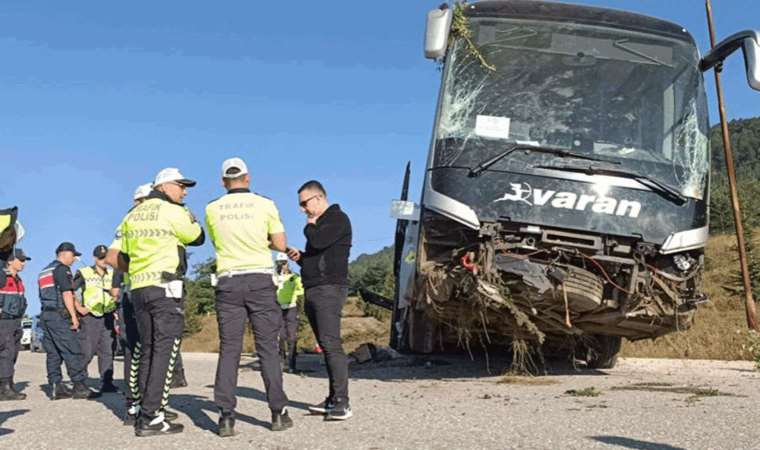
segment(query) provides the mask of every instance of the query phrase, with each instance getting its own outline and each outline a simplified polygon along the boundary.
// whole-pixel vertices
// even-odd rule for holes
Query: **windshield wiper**
[[[507,146],[506,150],[470,168],[468,174],[469,177],[476,177],[495,164],[515,151],[521,151],[551,154],[556,156],[586,160],[591,161],[604,162],[612,164],[620,164],[620,162],[586,155],[569,151],[565,149],[545,146],[537,146],[522,144],[511,144]]]
[[[663,197],[677,205],[680,206],[687,202],[687,198],[680,193],[676,188],[648,176],[640,174],[635,172],[612,168],[603,168],[591,166],[586,167],[582,167],[562,165],[538,165],[533,168],[547,169],[581,173],[589,175],[602,175],[620,177],[632,179],[649,188]]]

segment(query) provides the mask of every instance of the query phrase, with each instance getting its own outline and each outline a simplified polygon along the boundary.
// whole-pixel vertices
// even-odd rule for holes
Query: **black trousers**
[[[137,321],[141,354],[138,376],[142,397],[140,401],[141,413],[150,418],[165,409],[168,403],[171,382],[184,328],[184,315],[182,299],[165,297],[165,289],[154,287],[147,287],[133,290],[131,296]]]
[[[298,307],[292,307],[294,308],[282,309],[282,317],[283,321],[279,336],[280,342],[280,349],[281,353],[290,355],[291,358],[294,358],[296,352],[298,323]]]
[[[140,386],[138,372],[139,372],[141,353],[142,355],[138,325],[133,303],[129,294],[125,292],[122,296],[119,307],[119,326],[120,332],[118,336],[119,343],[124,352],[123,378],[126,385],[126,399],[128,408],[141,400],[141,393],[145,388],[145,386]],[[178,353],[175,365],[174,375],[183,370],[183,364],[180,352]]]
[[[60,364],[65,363],[69,376],[73,382],[84,382],[86,378],[86,368],[84,364],[79,338],[76,332],[70,329],[71,323],[69,318],[56,311],[43,311],[39,319],[44,333],[43,346],[46,352],[46,365],[49,384],[56,384],[62,382],[63,378]]]
[[[119,327],[120,331],[119,338],[120,344],[124,351],[124,381],[127,386],[126,393],[127,405],[130,406],[141,399],[141,392],[138,373],[140,364],[141,350],[138,327],[134,306],[129,294],[125,293],[122,297],[120,302],[119,317]]]
[[[101,317],[89,315],[85,316],[80,319],[80,330],[79,334],[81,347],[83,355],[85,368],[87,368],[96,354],[98,358],[98,363],[99,375],[102,382],[109,383],[113,381],[114,336],[114,325],[113,314],[107,314]]]
[[[15,370],[14,370],[21,344],[20,344],[23,332],[20,319],[0,319],[0,381],[13,379]]]
[[[261,361],[261,373],[264,383],[269,406],[272,411],[279,412],[287,405],[288,399],[283,389],[282,370],[278,353],[278,335],[280,331],[282,319],[281,308],[277,302],[276,290],[270,274],[248,274],[221,278],[216,288],[216,309],[219,328],[220,350],[214,389],[214,397],[217,407],[223,411],[234,411],[236,404],[235,390],[238,382],[238,373],[246,318],[250,321],[255,341],[256,351]]]
[[[347,298],[347,287],[338,285],[322,285],[305,289],[305,312],[318,342],[324,353],[329,381],[329,399],[338,406],[346,406],[349,400],[348,393],[348,361],[342,345],[341,332],[341,322],[342,310]]]

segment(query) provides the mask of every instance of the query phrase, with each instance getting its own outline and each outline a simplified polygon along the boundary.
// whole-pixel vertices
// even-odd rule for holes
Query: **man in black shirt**
[[[308,181],[299,190],[299,206],[307,217],[307,223],[304,229],[304,234],[307,240],[305,251],[288,248],[288,256],[301,266],[301,275],[305,291],[305,311],[318,342],[325,356],[329,381],[329,395],[325,401],[308,409],[314,414],[325,414],[325,420],[348,420],[352,415],[348,395],[348,361],[343,349],[340,329],[342,310],[347,297],[348,275],[348,261],[352,238],[352,230],[350,220],[337,204],[330,205],[324,187],[317,181]]]
[[[80,326],[77,314],[78,303],[74,299],[73,279],[70,267],[81,254],[77,252],[73,244],[64,241],[56,250],[56,259],[41,272],[38,280],[41,305],[42,309],[40,317],[41,326],[44,332],[43,345],[47,354],[47,376],[52,389],[52,400],[73,397],[77,399],[95,398],[98,394],[91,391],[84,383],[87,375],[79,340],[76,332]],[[61,369],[61,362],[66,364],[67,371],[73,383],[73,392],[64,384]]]

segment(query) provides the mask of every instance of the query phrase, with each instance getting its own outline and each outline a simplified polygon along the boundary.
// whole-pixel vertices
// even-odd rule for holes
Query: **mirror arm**
[[[746,30],[734,34],[721,41],[706,55],[700,60],[699,69],[704,72],[720,65],[726,58],[743,45],[746,39],[755,39],[757,42],[760,37],[756,31],[752,30]]]

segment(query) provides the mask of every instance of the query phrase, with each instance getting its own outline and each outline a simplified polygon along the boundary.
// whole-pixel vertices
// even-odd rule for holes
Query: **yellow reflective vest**
[[[275,282],[278,287],[277,295],[278,301],[282,309],[296,308],[298,298],[304,295],[304,289],[302,284],[301,277],[297,274],[292,273],[287,275],[279,275],[275,277]]]
[[[246,189],[234,189],[206,206],[206,222],[208,231],[216,251],[217,274],[240,271],[272,270],[273,266],[269,236],[275,234],[284,233],[284,228],[275,203],[269,199],[250,192]]]
[[[90,312],[94,317],[101,317],[105,314],[113,312],[116,308],[116,302],[110,293],[113,277],[113,270],[108,270],[101,276],[94,267],[85,267],[78,270],[84,281],[84,286],[82,294],[82,303]]]
[[[132,209],[123,220],[117,229],[116,236],[110,248],[129,255],[129,285],[131,290],[153,286],[164,287],[170,282],[181,278],[186,270],[185,245],[201,245],[203,241],[203,231],[186,206],[169,201],[163,194],[154,191],[149,198]]]

